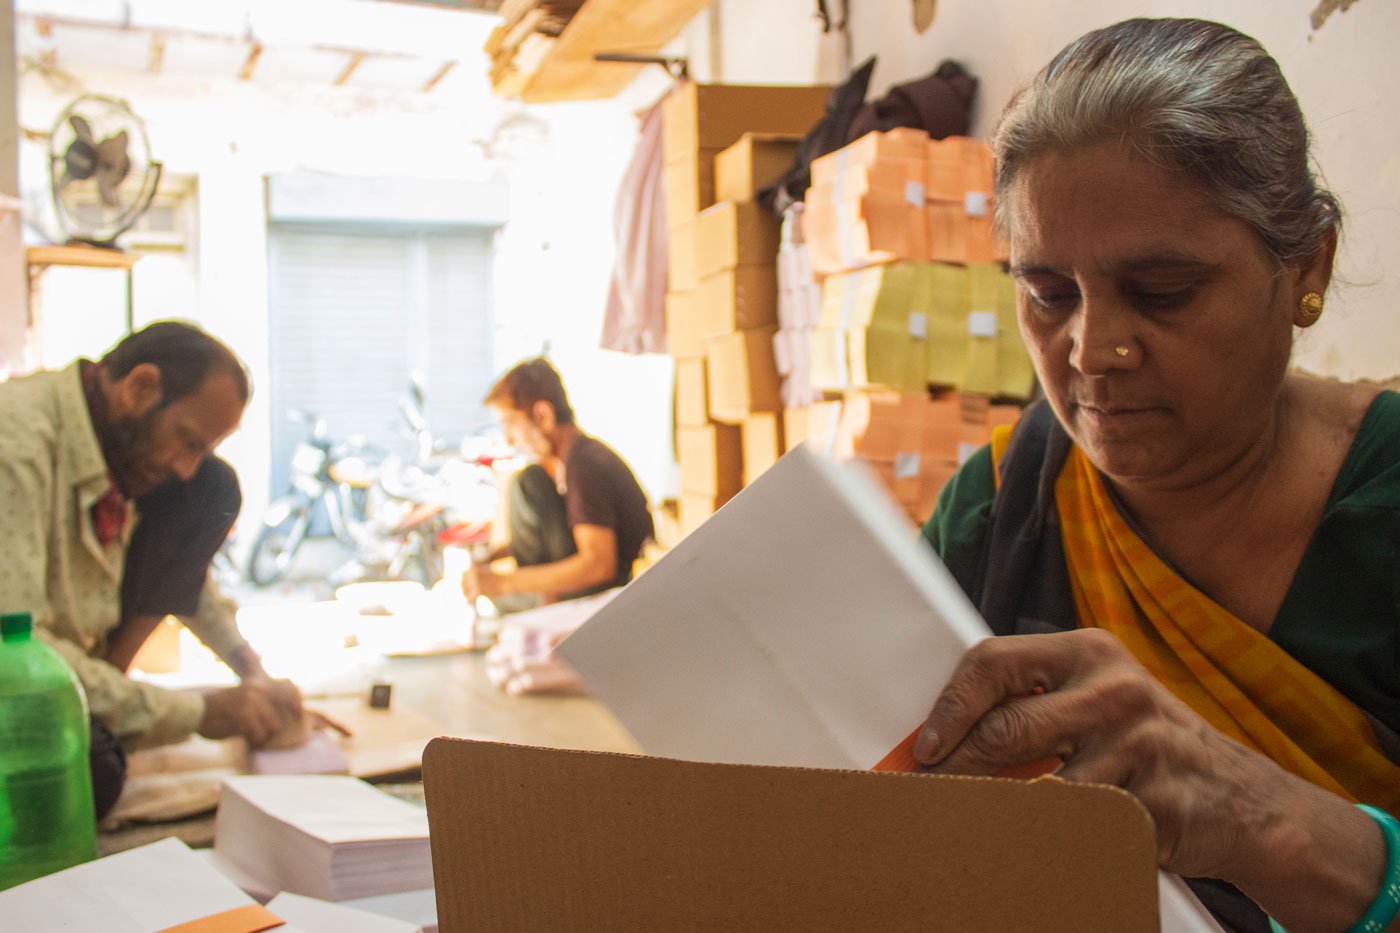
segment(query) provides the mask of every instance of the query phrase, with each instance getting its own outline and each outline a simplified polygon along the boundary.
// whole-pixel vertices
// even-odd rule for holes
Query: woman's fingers
[[[1067,684],[1085,664],[1097,664],[1123,650],[1114,637],[1094,628],[1052,636],[1035,635],[989,638],[972,647],[962,659],[933,708],[915,744],[915,758],[927,765],[939,764],[964,742],[985,715],[1001,708],[1007,699],[1053,692]],[[994,724],[991,738],[998,747],[1015,738],[1026,725],[1019,713],[1009,713],[1006,722]]]

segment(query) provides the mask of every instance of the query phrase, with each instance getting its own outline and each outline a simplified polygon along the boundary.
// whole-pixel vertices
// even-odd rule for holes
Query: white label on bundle
[[[965,198],[965,211],[968,216],[977,217],[982,217],[986,215],[987,211],[987,193],[978,191],[971,191],[966,193]]]
[[[917,181],[907,181],[905,188],[905,198],[912,206],[921,207],[924,205],[926,198],[926,193],[924,184]]]
[[[920,469],[920,454],[915,452],[896,453],[894,464],[894,474],[896,479],[904,479],[918,476]]]
[[[964,463],[980,449],[980,445],[964,442],[960,442],[958,448],[958,462],[960,465]]]
[[[928,331],[928,315],[922,312],[911,312],[908,319],[908,329],[911,336],[917,339],[927,339]]]
[[[971,311],[968,316],[968,329],[969,335],[974,337],[995,338],[998,332],[997,323],[997,315],[995,311]]]

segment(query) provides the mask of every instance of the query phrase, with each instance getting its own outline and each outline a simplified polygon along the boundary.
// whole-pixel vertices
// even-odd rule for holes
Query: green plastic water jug
[[[85,697],[73,671],[53,649],[31,637],[32,619],[28,612],[0,616],[0,890],[95,858],[95,814],[89,759],[90,729]]]

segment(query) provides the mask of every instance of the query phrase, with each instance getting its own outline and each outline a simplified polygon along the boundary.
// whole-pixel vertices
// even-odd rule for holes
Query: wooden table
[[[483,657],[479,652],[426,658],[389,659],[378,668],[379,674],[393,681],[393,704],[401,704],[440,725],[444,735],[480,738],[522,744],[585,750],[639,753],[641,749],[611,713],[596,700],[587,696],[538,695],[508,696],[490,684],[486,677]]]
[[[466,653],[432,657],[389,659],[371,669],[371,674],[393,682],[392,707],[412,711],[436,724],[442,735],[583,750],[638,753],[641,749],[611,713],[593,697],[573,695],[533,695],[510,697],[487,681],[482,653]],[[208,847],[213,843],[214,817],[210,812],[192,818],[161,823],[138,824],[99,834],[99,854],[107,855],[176,835],[192,847]],[[400,796],[411,795],[413,788],[397,787],[390,791]],[[404,775],[395,775],[394,781],[404,780]],[[307,704],[316,707],[314,697]]]

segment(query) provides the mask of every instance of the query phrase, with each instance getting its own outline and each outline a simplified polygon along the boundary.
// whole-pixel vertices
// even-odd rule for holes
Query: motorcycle
[[[306,435],[296,444],[291,461],[291,478],[288,491],[268,506],[247,556],[245,578],[262,587],[282,579],[290,569],[309,532],[318,503],[324,509],[333,535],[349,547],[359,548],[366,537],[368,520],[367,503],[375,478],[375,465],[383,455],[359,438],[338,442],[330,439],[326,422],[307,411],[293,410],[288,416],[309,426]]]

